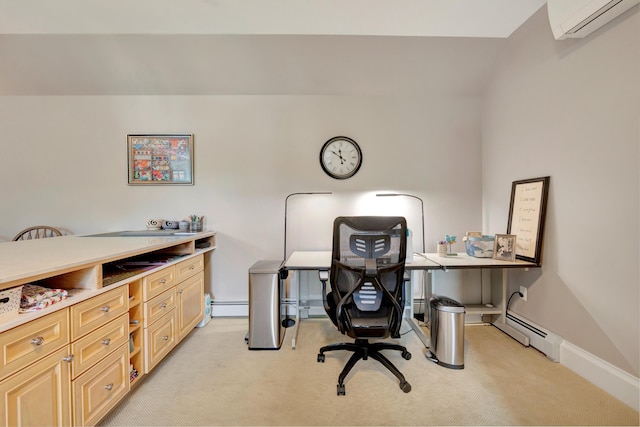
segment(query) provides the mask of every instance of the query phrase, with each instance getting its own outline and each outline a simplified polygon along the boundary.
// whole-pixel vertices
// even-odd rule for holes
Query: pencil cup
[[[447,254],[448,248],[446,243],[438,243],[437,246],[437,255],[441,257],[445,257]]]
[[[190,231],[193,232],[200,232],[203,230],[201,221],[192,221],[190,227]]]

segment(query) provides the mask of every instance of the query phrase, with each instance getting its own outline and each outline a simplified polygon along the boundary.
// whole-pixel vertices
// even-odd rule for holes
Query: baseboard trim
[[[249,306],[248,301],[220,301],[212,300],[212,317],[248,317],[249,311]]]
[[[618,368],[590,353],[564,340],[560,346],[560,363],[615,397],[627,405],[638,411],[640,406],[640,379]]]

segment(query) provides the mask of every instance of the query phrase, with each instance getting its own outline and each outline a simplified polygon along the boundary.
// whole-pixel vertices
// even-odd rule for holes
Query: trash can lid
[[[279,271],[283,261],[277,260],[261,260],[254,263],[249,269],[249,273],[276,273]]]
[[[431,299],[431,305],[436,308],[436,310],[440,311],[456,313],[464,313],[464,306],[458,302],[450,298],[444,297],[435,297]]]

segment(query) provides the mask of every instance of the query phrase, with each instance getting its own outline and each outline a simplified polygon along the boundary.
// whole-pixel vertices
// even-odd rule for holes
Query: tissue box
[[[0,291],[0,315],[11,313],[18,313],[20,306],[21,299],[23,286],[20,286],[12,288]]]
[[[466,253],[470,256],[481,258],[491,258],[493,255],[494,244],[495,236],[490,236],[484,235],[481,237],[465,237],[465,245]]]

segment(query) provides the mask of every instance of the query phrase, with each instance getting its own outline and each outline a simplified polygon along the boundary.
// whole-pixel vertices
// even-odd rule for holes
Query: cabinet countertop
[[[102,237],[80,236],[73,235],[42,239],[0,243],[0,290],[12,286],[7,284],[60,271],[69,270],[92,264],[102,263],[153,251],[216,235],[215,231],[206,231],[201,233],[186,235],[134,237]]]

